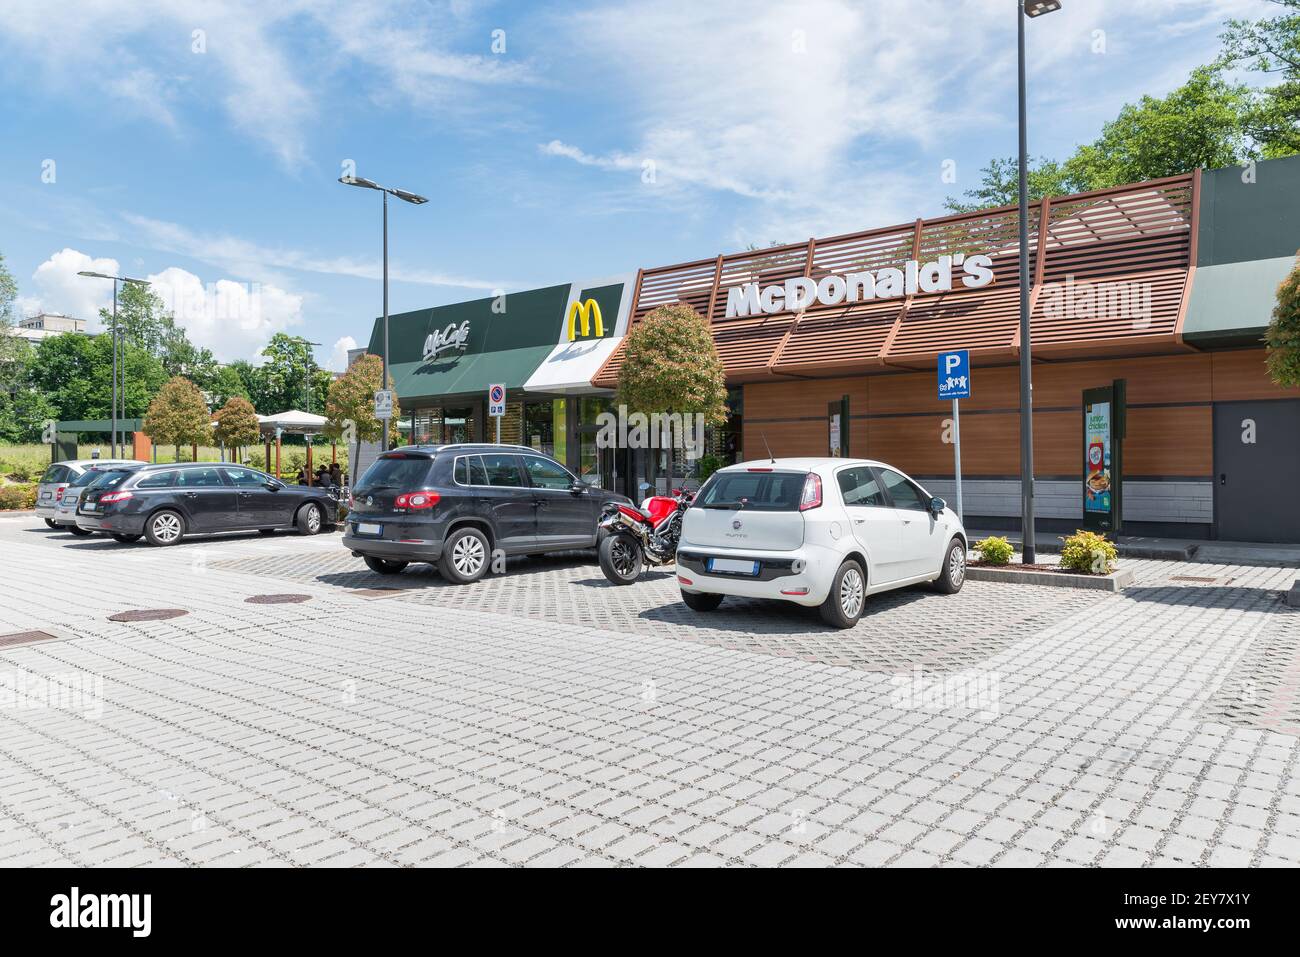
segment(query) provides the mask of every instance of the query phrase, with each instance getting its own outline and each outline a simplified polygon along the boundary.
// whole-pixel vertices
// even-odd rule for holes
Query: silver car
[[[55,508],[53,520],[55,526],[79,536],[91,535],[91,531],[78,527],[76,523],[76,509],[84,492],[106,480],[110,473],[128,474],[145,463],[138,461],[111,461],[97,460],[65,489]]]
[[[66,461],[52,464],[42,476],[38,484],[35,511],[51,529],[61,527],[56,520],[57,509],[67,489],[90,467],[114,464],[125,464],[136,460],[112,459],[91,459]]]

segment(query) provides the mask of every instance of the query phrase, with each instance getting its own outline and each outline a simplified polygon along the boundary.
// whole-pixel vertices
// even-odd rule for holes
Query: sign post
[[[506,399],[506,386],[502,384],[491,384],[488,389],[489,415],[495,418],[496,422],[495,430],[496,434],[496,445],[501,443],[501,420],[505,413]]]
[[[962,497],[961,449],[959,407],[959,398],[970,398],[972,386],[969,350],[958,350],[938,355],[937,374],[938,397],[941,401],[948,400],[952,401],[952,416],[954,453],[955,497],[956,510],[959,520],[964,521]]]

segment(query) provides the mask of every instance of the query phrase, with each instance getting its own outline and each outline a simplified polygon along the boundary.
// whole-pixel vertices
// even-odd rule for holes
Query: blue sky
[[[512,290],[593,278],[760,245],[881,226],[941,212],[944,198],[974,185],[985,161],[1015,152],[1014,0],[817,0],[801,3],[676,0],[591,3],[356,0],[63,0],[8,0],[0,26],[0,104],[7,148],[0,152],[0,248],[20,286],[20,308],[91,316],[111,290],[74,274],[85,267],[153,278],[194,338],[225,360],[254,357],[271,333],[282,329],[317,342],[320,361],[337,368],[349,338],[364,344],[379,307],[380,196],[336,183],[345,160],[355,161],[357,174],[429,196],[427,206],[389,205],[392,313]],[[1264,0],[1064,0],[1063,11],[1030,23],[1031,153],[1062,157],[1143,92],[1162,95],[1215,55],[1224,19],[1270,13]],[[955,162],[956,183],[941,177],[948,160]]]

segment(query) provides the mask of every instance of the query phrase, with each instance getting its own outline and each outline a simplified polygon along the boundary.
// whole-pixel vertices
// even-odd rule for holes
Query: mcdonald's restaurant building
[[[1014,207],[951,216],[641,270],[615,281],[561,286],[508,295],[506,309],[487,299],[393,317],[392,362],[404,415],[412,410],[415,440],[494,439],[482,407],[487,384],[504,381],[511,392],[501,439],[548,450],[589,481],[622,490],[665,471],[663,454],[638,458],[596,447],[596,419],[616,389],[626,330],[660,305],[686,302],[708,319],[728,378],[733,416],[709,448],[726,459],[837,454],[890,461],[946,499],[954,493],[953,403],[938,396],[938,356],[968,349],[970,397],[959,402],[965,522],[971,527],[1016,529],[1020,514],[1018,213]],[[1195,173],[1033,203],[1028,221],[1036,514],[1047,529],[1076,528],[1113,471],[1114,516],[1126,534],[1300,543],[1300,390],[1277,387],[1267,375],[1263,339],[1279,284],[1294,266],[1300,243],[1300,156]],[[1099,389],[1107,389],[1116,454],[1091,432]],[[599,305],[604,328],[570,334],[569,321],[592,299]],[[446,344],[465,328],[464,349]]]

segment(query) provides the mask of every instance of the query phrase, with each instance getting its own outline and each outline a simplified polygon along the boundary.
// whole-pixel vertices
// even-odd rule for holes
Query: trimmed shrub
[[[16,484],[12,485],[0,485],[0,510],[29,510],[35,507],[37,491],[37,486],[33,484]]]
[[[1061,538],[1063,545],[1061,553],[1060,566],[1071,570],[1093,574],[1107,574],[1114,570],[1118,554],[1115,545],[1102,534],[1078,529],[1075,534]]]
[[[973,544],[974,549],[979,552],[982,562],[992,565],[1004,565],[1008,564],[1015,550],[1006,537],[991,536]]]

